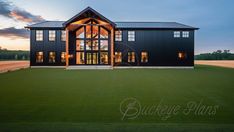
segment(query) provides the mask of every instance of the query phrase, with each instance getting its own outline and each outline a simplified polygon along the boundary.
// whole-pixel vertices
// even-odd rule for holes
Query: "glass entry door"
[[[86,64],[90,64],[88,65],[92,64],[95,65],[99,64],[99,59],[98,52],[92,52],[94,53],[88,52],[86,52]]]

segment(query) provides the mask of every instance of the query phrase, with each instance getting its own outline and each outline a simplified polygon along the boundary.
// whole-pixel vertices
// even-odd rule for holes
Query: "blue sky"
[[[93,8],[108,18],[113,21],[163,21],[167,22],[174,21],[193,26],[200,28],[196,33],[195,40],[195,50],[196,54],[206,52],[211,52],[215,50],[222,49],[229,49],[234,52],[234,0],[115,0],[117,1],[111,0],[11,0],[11,4],[36,16],[41,16],[45,20],[66,20],[70,18],[88,6]],[[29,45],[29,40],[24,38],[19,38],[17,41],[17,38],[7,38],[1,35],[0,38],[5,41],[0,42],[0,46],[5,47],[11,49],[28,49]],[[24,21],[12,20],[6,17],[0,15],[0,19],[4,21],[0,23],[0,30],[8,27],[23,28],[23,26],[30,23]],[[1,1],[7,1],[5,0],[0,0]],[[29,17],[32,18],[33,16]]]

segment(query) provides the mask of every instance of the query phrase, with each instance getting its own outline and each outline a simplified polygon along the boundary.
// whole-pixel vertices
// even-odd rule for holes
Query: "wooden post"
[[[69,31],[66,27],[66,69],[69,65],[69,46],[68,48],[69,44]]]
[[[114,28],[112,28],[111,31],[111,65],[113,69],[114,66]]]

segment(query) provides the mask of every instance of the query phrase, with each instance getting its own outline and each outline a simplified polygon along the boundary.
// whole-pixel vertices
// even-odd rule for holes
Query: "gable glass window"
[[[135,31],[128,31],[128,41],[135,41]]]
[[[55,41],[56,35],[56,31],[54,30],[49,30],[49,41]]]
[[[185,38],[189,38],[189,31],[183,31],[182,33],[182,37]]]
[[[36,63],[43,63],[43,52],[36,52]]]
[[[36,41],[43,41],[43,30],[36,30]]]
[[[64,63],[66,62],[66,52],[61,52],[61,62]]]
[[[108,37],[108,31],[105,29],[101,27],[100,30],[100,38],[102,38],[107,39]]]
[[[56,52],[49,52],[49,63],[55,63],[55,57],[56,59],[55,53]]]
[[[90,19],[82,25],[77,29],[75,29],[76,35],[76,53],[73,54],[76,54],[76,64],[82,64],[97,65],[99,64],[104,65],[109,64],[109,55],[108,53],[110,40],[109,35],[110,37],[110,31],[103,26],[97,21],[94,19]]]
[[[64,31],[61,31],[61,41],[66,41],[66,31],[62,30]]]
[[[76,34],[76,38],[82,38],[80,39],[84,38],[85,34],[84,32],[84,28],[83,27],[81,28],[78,30],[77,30]]]
[[[101,40],[100,43],[100,49],[103,50],[108,50],[108,40]]]
[[[77,40],[76,43],[76,50],[84,50],[84,40]]]
[[[183,60],[187,58],[187,54],[184,52],[178,52],[178,58],[181,60]]]
[[[115,41],[122,41],[122,31],[118,30],[120,31],[115,31]]]
[[[180,38],[180,31],[174,31],[174,38]]]
[[[141,52],[141,62],[143,63],[147,63],[148,61],[148,52]]]
[[[135,52],[128,52],[128,62],[131,63],[135,62]]]
[[[122,53],[120,52],[115,52],[115,62],[117,63],[121,63],[122,61]]]

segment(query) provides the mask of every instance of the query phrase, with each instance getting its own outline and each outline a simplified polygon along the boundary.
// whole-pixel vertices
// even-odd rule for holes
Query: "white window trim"
[[[185,38],[189,38],[189,31],[183,31],[182,33],[182,37]]]
[[[44,34],[43,30],[36,30],[36,41],[43,41],[43,32]],[[40,36],[41,39],[39,39]]]
[[[120,30],[116,31],[115,30],[115,37],[115,41],[117,41],[121,42],[122,40],[123,32]],[[120,32],[118,33],[116,33],[116,32]]]
[[[49,41],[56,41],[56,30],[49,30]],[[51,32],[54,32],[54,34],[51,34]],[[53,38],[55,39],[50,39]],[[52,35],[52,36],[51,37],[51,35]]]
[[[181,32],[179,31],[174,31],[174,38],[180,38],[181,36]]]
[[[128,31],[128,41],[135,41],[135,31]]]

